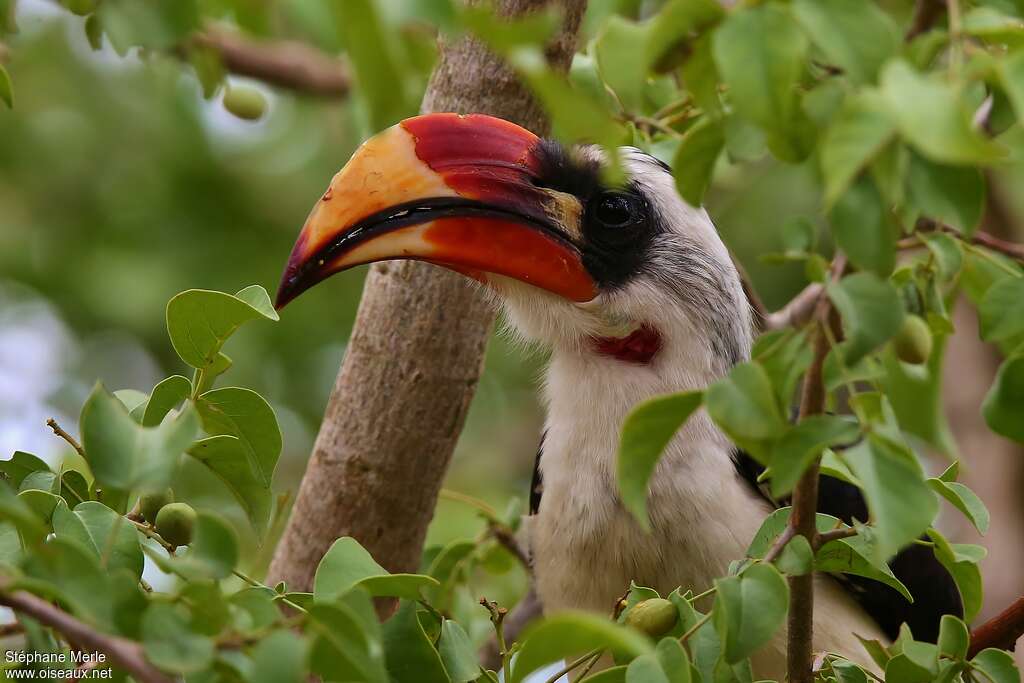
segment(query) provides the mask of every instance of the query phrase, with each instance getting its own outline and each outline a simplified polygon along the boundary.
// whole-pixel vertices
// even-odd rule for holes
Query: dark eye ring
[[[595,199],[592,212],[593,218],[604,227],[620,229],[636,224],[642,219],[642,208],[638,199],[632,195],[621,191],[606,191]]]

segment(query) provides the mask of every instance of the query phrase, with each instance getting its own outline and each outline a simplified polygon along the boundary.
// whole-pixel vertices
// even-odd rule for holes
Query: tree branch
[[[812,663],[814,587],[814,571],[802,575],[789,577],[790,597],[788,615],[787,669],[789,683],[812,683],[814,677]],[[833,308],[822,287],[814,306],[813,359],[804,377],[799,414],[800,421],[824,411],[826,395],[823,368],[829,345],[825,331]],[[816,522],[820,457],[814,460],[801,477],[794,490],[792,500],[792,513],[788,522],[794,533],[804,536],[812,549],[818,547],[819,541]],[[844,254],[838,254],[833,261],[831,277],[836,281],[845,270],[846,260]]]
[[[806,287],[784,306],[777,311],[769,314],[764,317],[762,325],[762,331],[777,330],[789,327],[798,327],[804,324],[810,319],[823,290],[823,286],[819,283],[812,283]]]
[[[219,28],[210,28],[192,37],[191,44],[211,49],[218,54],[225,68],[234,74],[256,78],[268,83],[299,92],[328,97],[345,97],[351,90],[351,79],[343,63],[306,44],[292,41],[258,42],[246,38],[237,33]]]
[[[941,14],[944,4],[941,0],[917,0],[911,25],[905,36],[905,40],[909,42],[919,35],[930,30]]]
[[[137,643],[127,639],[102,633],[35,595],[24,591],[6,592],[7,585],[0,586],[0,603],[15,611],[29,616],[61,633],[67,640],[80,649],[92,652],[101,652],[107,655],[112,663],[121,668],[141,683],[173,683],[172,679],[151,664],[146,660],[142,646]]]
[[[967,657],[972,658],[983,649],[992,647],[1009,650],[1013,650],[1017,639],[1024,635],[1024,597],[1020,597],[1006,609],[987,621],[972,632],[970,645]]]

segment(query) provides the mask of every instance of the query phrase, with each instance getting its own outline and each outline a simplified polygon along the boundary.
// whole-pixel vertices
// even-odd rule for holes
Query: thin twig
[[[127,639],[102,633],[44,600],[26,591],[7,592],[7,585],[0,587],[0,603],[19,613],[29,616],[59,632],[78,649],[91,652],[101,652],[107,655],[111,661],[141,683],[172,683],[172,679],[146,661],[142,645]]]
[[[601,649],[594,649],[570,663],[547,679],[545,683],[555,683],[564,676],[580,666],[585,664],[592,658],[599,658],[601,654]]]
[[[532,573],[532,569],[529,557],[517,541],[509,528],[505,525],[493,523],[489,525],[489,532],[499,544],[506,548],[512,555],[516,557],[527,573]]]
[[[49,418],[46,423],[52,430],[54,434],[63,439],[72,446],[77,453],[84,458],[85,456],[85,451],[78,441],[61,427],[54,418]]]
[[[505,608],[499,607],[496,602],[488,601],[486,597],[481,597],[478,603],[488,610],[493,627],[501,658],[501,663],[503,674],[503,680],[507,681],[511,681],[511,671],[510,669],[511,659],[504,633],[504,622],[509,610]]]
[[[791,525],[787,525],[770,548],[763,558],[763,562],[767,563],[771,563],[780,555],[787,545],[797,534],[795,527]]]
[[[972,658],[983,649],[992,647],[1003,649],[1013,650],[1017,639],[1024,635],[1024,597],[1021,597],[999,614],[987,621],[972,632],[970,646],[968,652],[968,658]]]
[[[856,536],[858,532],[856,528],[850,527],[846,527],[819,533],[817,537],[817,547],[821,547],[830,542],[835,540],[839,540]]]
[[[708,612],[689,629],[678,638],[678,643],[683,644],[691,637],[704,625],[710,620],[713,614],[712,612]]]
[[[761,329],[765,331],[783,329],[789,327],[800,327],[809,320],[816,304],[823,290],[823,285],[819,283],[812,283],[806,287],[784,306],[777,311],[769,314],[764,317]]]
[[[235,74],[256,78],[268,83],[292,90],[320,96],[341,97],[348,95],[351,89],[351,79],[343,63],[306,44],[292,41],[252,41],[234,32],[218,28],[210,28],[192,37],[192,43],[213,50],[218,53],[225,68]]]
[[[0,638],[2,638],[22,633],[24,629],[21,623],[17,622],[14,622],[0,625]]]
[[[523,629],[542,614],[543,610],[532,581],[527,592],[503,620],[503,635],[507,641],[515,642]],[[480,649],[479,658],[487,670],[498,670],[502,664],[501,647],[497,641],[496,635],[492,634]]]

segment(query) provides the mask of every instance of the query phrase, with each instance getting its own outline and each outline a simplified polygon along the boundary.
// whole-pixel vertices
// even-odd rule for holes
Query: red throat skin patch
[[[646,365],[651,362],[662,346],[662,339],[657,330],[644,323],[636,330],[627,336],[622,338],[602,337],[593,339],[593,346],[596,352],[626,362]]]

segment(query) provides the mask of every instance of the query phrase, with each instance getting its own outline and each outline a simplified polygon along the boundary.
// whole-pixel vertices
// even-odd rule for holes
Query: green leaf
[[[959,273],[963,266],[963,252],[958,240],[945,233],[939,232],[932,232],[919,234],[935,260],[939,277],[945,281],[954,279]]]
[[[655,650],[655,657],[666,677],[667,683],[691,683],[692,677],[690,659],[685,649],[675,637],[664,637],[658,643]]]
[[[837,245],[846,252],[851,262],[858,267],[884,277],[890,274],[895,266],[897,229],[891,218],[890,213],[874,183],[868,176],[861,176],[838,199],[828,214]]]
[[[715,584],[717,588],[713,619],[720,638],[724,645],[724,656],[727,663],[734,664],[748,657],[761,646],[768,642],[785,620],[788,605],[789,589],[785,579],[772,564],[756,564],[749,567],[740,575],[717,580]]]
[[[11,487],[4,483],[0,483],[0,520],[11,521],[27,542],[33,544],[44,539],[48,532],[47,527],[33,508],[20,497],[15,492]]]
[[[714,0],[669,0],[652,20],[643,47],[648,69],[663,73],[675,67],[680,59],[684,59],[693,34],[699,33],[722,18],[725,14],[720,4]]]
[[[242,441],[236,437],[227,435],[220,435],[196,441],[187,452],[206,467],[221,481],[242,507],[258,535],[262,536],[265,532],[270,519],[273,501],[272,489],[256,475],[250,465],[246,449]]]
[[[21,451],[15,451],[9,460],[0,461],[0,472],[13,489],[19,489],[24,479],[29,475],[35,472],[49,472],[49,467],[44,461],[29,453]]]
[[[930,525],[938,510],[938,501],[925,481],[921,467],[913,453],[903,447],[875,435],[871,435],[858,445],[846,451],[844,459],[861,482],[873,524],[877,545],[877,559],[887,559],[920,536]]]
[[[1020,674],[1013,656],[1006,651],[993,648],[986,648],[977,654],[971,661],[971,666],[983,672],[986,678],[993,683],[1020,683]]]
[[[802,73],[808,49],[807,39],[790,14],[778,6],[772,4],[733,11],[714,33],[713,52],[718,69],[729,89],[730,100],[739,114],[763,128],[775,141],[772,152],[788,161],[795,161],[806,155],[808,142],[796,125],[803,116],[797,100],[797,85]]]
[[[987,291],[982,299],[978,308],[980,331],[981,337],[986,341],[1003,344],[1005,348],[1015,348],[1024,342],[1024,278],[1009,277],[993,284]]]
[[[969,554],[960,553],[962,546],[951,544],[935,529],[928,529],[928,535],[934,544],[934,555],[952,576],[960,594],[964,608],[964,622],[970,622],[975,618],[980,610],[983,602],[983,585],[980,570],[976,562],[982,558]]]
[[[681,196],[691,205],[697,207],[701,206],[706,192],[710,185],[716,163],[724,147],[725,141],[724,130],[720,121],[706,116],[686,131],[681,140],[674,159],[673,165],[677,188]]]
[[[965,623],[954,615],[946,614],[941,617],[938,646],[942,654],[957,660],[963,660],[966,656],[970,641],[969,631]]]
[[[842,318],[847,339],[842,346],[843,356],[847,365],[852,365],[893,336],[899,330],[903,317],[903,307],[896,290],[890,283],[870,273],[856,273],[826,287],[828,294]]]
[[[907,62],[896,60],[886,65],[881,75],[881,90],[889,106],[890,114],[896,122],[902,136],[926,157],[938,163],[972,165],[983,165],[999,160],[1005,153],[1002,147],[986,138],[971,125],[971,115],[954,86],[944,81],[917,74]]]
[[[165,416],[173,409],[189,397],[192,390],[192,384],[186,377],[179,375],[174,375],[163,380],[155,386],[145,406],[141,420],[141,424],[146,427],[154,427],[160,424]]]
[[[708,414],[735,442],[756,454],[764,451],[760,444],[781,436],[787,428],[788,424],[777,401],[771,382],[763,367],[755,362],[746,362],[734,367],[729,376],[711,385],[705,393],[705,404]]]
[[[1018,356],[1009,359],[1002,364],[995,380],[982,405],[982,412],[988,426],[997,433],[1020,442],[1024,442],[1024,423],[1021,419],[1021,407],[1024,403],[1024,356]]]
[[[200,369],[208,369],[213,366],[225,341],[245,322],[261,318],[277,320],[278,316],[270,304],[269,297],[261,287],[253,286],[242,290],[234,296],[225,293],[207,290],[188,290],[173,297],[168,304],[166,313],[167,327],[172,344],[179,356],[190,366]]]
[[[188,408],[176,418],[153,428],[140,427],[130,416],[125,406],[101,385],[97,385],[85,403],[80,420],[83,444],[91,468],[96,480],[101,486],[127,491],[156,492],[168,486],[178,465],[180,457],[192,441],[199,427],[195,412]]]
[[[231,575],[239,560],[239,550],[236,534],[226,522],[211,513],[200,511],[197,516],[193,539],[184,555],[172,558],[175,567],[184,576],[194,581],[198,578],[213,579],[221,579]]]
[[[632,629],[609,621],[605,617],[583,612],[566,611],[556,614],[528,628],[519,639],[522,645],[514,664],[511,683],[519,683],[529,674],[545,665],[598,648],[603,648],[622,656],[640,656],[653,650],[649,640]]]
[[[776,565],[781,572],[791,576],[799,576],[807,574],[814,569],[814,553],[808,540],[804,536],[798,535],[788,542],[785,548],[776,561]]]
[[[612,116],[603,100],[597,99],[584,90],[572,88],[563,77],[550,70],[540,53],[536,51],[520,50],[509,55],[513,64],[528,83],[546,109],[551,119],[554,133],[560,139],[571,141],[585,140],[608,147],[615,147],[624,140],[625,130]]]
[[[979,169],[945,165],[932,162],[916,154],[910,154],[907,180],[910,203],[923,215],[954,227],[968,235],[972,234],[980,222],[984,208],[986,189],[984,177]]]
[[[99,624],[111,624],[113,603],[108,577],[99,567],[97,561],[81,544],[62,538],[53,538],[27,554],[22,568],[34,592],[58,597],[68,606],[71,613],[89,622]]]
[[[191,630],[187,616],[183,610],[171,604],[152,602],[143,616],[142,625],[143,644],[147,659],[165,671],[176,673],[192,673],[202,671],[212,664],[215,654],[214,641]]]
[[[1024,51],[1020,50],[1012,53],[999,63],[998,70],[1002,85],[1016,113],[1018,120],[1024,120]]]
[[[859,433],[859,428],[856,422],[838,415],[813,415],[790,427],[782,438],[773,445],[770,462],[771,468],[771,490],[773,498],[781,498],[791,491],[808,465],[828,447],[850,442],[856,439]]]
[[[932,353],[925,365],[911,365],[900,362],[894,349],[888,347],[883,354],[884,371],[880,378],[881,387],[892,406],[901,429],[921,439],[949,457],[956,457],[957,446],[948,423],[942,399],[943,376],[942,371],[948,334],[936,334]]]
[[[144,560],[137,533],[132,523],[103,504],[93,501],[88,501],[77,505],[72,512],[65,506],[59,506],[54,510],[52,524],[57,537],[73,540],[89,551],[104,570],[127,569],[137,581],[142,575]]]
[[[606,22],[594,45],[594,52],[603,80],[615,93],[624,108],[630,111],[638,111],[642,108],[644,86],[646,82],[646,63],[644,50],[637,47],[644,44],[647,33],[646,28],[613,14]]]
[[[669,679],[660,664],[654,653],[649,653],[640,656],[632,660],[627,667],[625,674],[625,683],[668,683]]]
[[[347,593],[357,586],[361,586],[374,596],[390,596],[416,600],[420,599],[422,588],[440,585],[431,577],[414,574],[388,574],[356,540],[350,537],[344,537],[334,542],[319,564],[314,579],[314,595],[317,602],[331,601]]]
[[[414,113],[414,108],[406,81],[407,70],[398,51],[402,43],[394,39],[389,33],[384,19],[378,11],[378,3],[368,0],[351,0],[346,2],[331,4],[338,34],[342,36],[348,57],[353,65],[358,86],[369,110],[372,128],[379,130],[385,128]]]
[[[440,655],[427,635],[419,618],[416,603],[403,601],[397,613],[384,625],[384,640],[387,657],[387,669],[391,683],[446,683],[450,680]]]
[[[251,390],[237,387],[227,387],[208,391],[200,396],[196,405],[204,430],[212,436],[227,435],[238,438],[254,475],[265,486],[270,486],[283,443],[275,412],[262,396]]]
[[[957,482],[946,482],[936,478],[929,478],[928,483],[931,488],[962,512],[981,534],[987,533],[990,521],[990,516],[986,507],[979,497],[970,489],[966,486]]]
[[[830,61],[840,68],[855,84],[873,83],[882,64],[899,50],[901,38],[898,28],[890,16],[874,3],[861,0],[798,0],[792,4],[795,16],[811,39]]]
[[[290,630],[281,630],[273,633],[258,643],[251,652],[252,662],[252,673],[249,679],[250,683],[303,683],[307,680],[304,671],[306,667],[306,642],[299,636]]]
[[[857,95],[847,98],[842,109],[824,133],[820,146],[820,167],[825,180],[825,205],[830,208],[846,191],[855,178],[882,151],[895,135],[895,126],[882,101],[873,93],[862,92]]]
[[[309,609],[309,631],[315,635],[310,654],[310,669],[325,680],[338,681],[365,681],[369,683],[387,683],[388,675],[385,666],[381,629],[376,620],[369,597],[362,591],[353,591],[344,600],[331,604],[316,604]],[[365,613],[367,607],[371,613],[368,619]]]
[[[646,506],[648,483],[664,449],[680,427],[701,404],[704,393],[696,391],[668,395],[654,398],[641,403],[632,410],[624,422],[618,460],[618,479],[621,499],[623,504],[644,528],[650,529]]]
[[[468,635],[460,625],[450,619],[445,619],[442,624],[437,648],[445,668],[453,683],[464,683],[477,680],[480,673],[480,667],[477,662],[476,651]]]
[[[2,64],[0,64],[0,99],[6,104],[9,109],[14,107],[13,86],[9,74]]]

